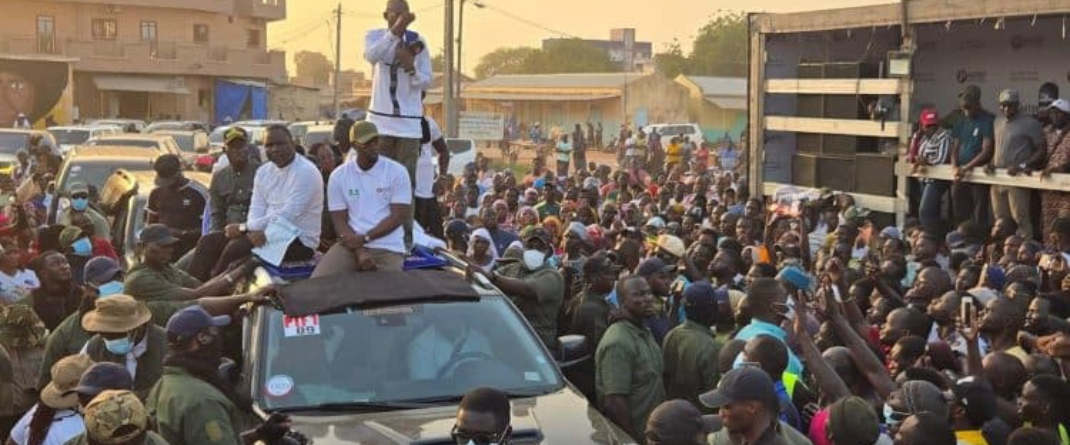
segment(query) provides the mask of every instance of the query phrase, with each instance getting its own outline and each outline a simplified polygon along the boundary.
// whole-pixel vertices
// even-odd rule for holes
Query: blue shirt
[[[964,115],[957,121],[952,129],[952,136],[959,141],[959,147],[957,161],[958,166],[963,166],[970,162],[981,152],[983,140],[987,138],[994,141],[994,115],[982,109],[977,115],[971,118]]]
[[[776,325],[752,318],[750,325],[749,324],[738,332],[735,338],[740,340],[747,341],[760,335],[768,335],[778,339],[782,342],[785,342],[787,335],[783,329]],[[787,372],[797,375],[801,375],[804,368],[801,362],[790,348],[788,348],[788,363]]]

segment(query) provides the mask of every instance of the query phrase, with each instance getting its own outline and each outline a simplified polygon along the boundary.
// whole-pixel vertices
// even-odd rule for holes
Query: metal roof
[[[174,77],[163,77],[143,75],[126,75],[101,74],[93,76],[93,81],[99,91],[117,91],[140,92],[159,93],[182,94],[190,94],[190,91],[182,84],[176,82]]]
[[[746,97],[734,97],[712,96],[704,96],[705,100],[722,109],[733,110],[748,110]]]
[[[517,101],[585,101],[615,98],[620,97],[620,93],[592,94],[536,94],[514,93],[490,93],[466,92],[461,94],[462,99]]]
[[[647,75],[632,73],[563,73],[559,74],[517,75],[498,75],[472,83],[466,89],[525,88],[537,89],[542,88],[613,89],[620,89],[625,85],[646,77]]]
[[[682,76],[677,78],[678,83],[682,78],[689,82],[700,90],[703,96],[730,96],[745,97],[747,94],[747,79],[742,77],[720,77],[698,76]]]

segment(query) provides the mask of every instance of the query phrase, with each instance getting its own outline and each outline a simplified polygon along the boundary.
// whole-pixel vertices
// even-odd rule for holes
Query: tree
[[[748,27],[746,14],[742,12],[734,12],[720,11],[712,17],[710,22],[701,28],[695,40],[690,60],[690,74],[700,75],[741,77],[747,75],[748,45]]]
[[[513,48],[499,48],[481,57],[480,62],[476,67],[474,71],[477,78],[481,79],[490,77],[500,74],[517,74],[524,73],[525,63],[531,55],[540,51],[540,50],[528,47],[515,47]]]
[[[315,86],[321,86],[329,84],[334,67],[330,61],[324,54],[317,52],[304,50],[297,53],[294,58],[298,78],[310,80]]]
[[[653,61],[657,72],[669,79],[673,79],[682,74],[688,73],[690,61],[684,54],[678,41],[675,38],[668,46],[665,52],[654,54]]]
[[[580,39],[556,39],[546,44],[546,48],[533,54],[525,63],[525,72],[535,74],[608,72],[617,70],[609,58],[608,52]]]

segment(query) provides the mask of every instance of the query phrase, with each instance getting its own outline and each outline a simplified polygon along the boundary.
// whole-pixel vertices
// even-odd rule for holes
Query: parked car
[[[195,162],[196,158],[200,155],[209,153],[211,148],[209,141],[209,136],[206,132],[199,130],[156,130],[153,134],[169,136],[173,138],[181,151],[181,155],[186,162],[191,165]]]
[[[302,121],[290,123],[287,127],[296,141],[302,141],[309,128],[311,127],[323,125],[333,125],[330,120],[323,120],[321,121]]]
[[[295,135],[295,140],[299,141],[306,150],[310,149],[314,145],[320,143],[325,143],[330,146],[336,146],[337,144],[333,137],[334,127],[333,125],[319,125],[308,127],[303,137],[298,140]]]
[[[155,133],[164,130],[172,130],[189,131],[198,130],[208,132],[208,127],[205,123],[196,121],[156,121],[146,126],[144,130],[145,133]]]
[[[119,146],[136,147],[155,150],[159,155],[168,154],[173,154],[182,157],[182,151],[174,138],[169,135],[151,134],[122,134],[107,136],[92,139],[85,144],[89,146]]]
[[[477,150],[475,141],[470,139],[460,139],[446,138],[447,145],[450,152],[450,163],[448,167],[448,173],[456,177],[458,177],[463,174],[464,168],[467,164],[475,162]],[[435,171],[438,172],[439,164],[438,157],[436,154],[433,159]]]
[[[224,147],[224,134],[233,126],[222,126],[220,127],[216,127],[209,135],[209,143],[212,148],[222,150]],[[242,126],[250,136],[250,143],[256,145],[262,145],[264,138],[266,127],[256,127],[246,126]]]
[[[99,202],[101,208],[111,220],[111,235],[112,243],[120,258],[121,265],[127,270],[138,264],[137,256],[134,248],[140,233],[146,224],[146,208],[149,195],[154,188],[156,175],[154,171],[130,171],[123,168],[112,172],[101,189]],[[191,180],[196,181],[206,188],[210,185],[211,176],[203,173],[188,172],[184,175]],[[210,209],[206,208],[205,216],[209,215]]]
[[[285,413],[292,418],[292,427],[320,445],[359,443],[367,445],[428,444],[452,444],[451,430],[459,401],[470,389],[489,386],[504,391],[512,400],[512,444],[623,444],[635,442],[593,407],[563,376],[559,367],[569,367],[590,359],[583,336],[561,337],[558,347],[548,349],[509,298],[481,277],[467,282],[461,260],[444,256],[448,264],[442,269],[339,275],[296,282],[279,287],[275,305],[256,305],[243,319],[241,372],[233,373],[239,393],[251,399],[255,413]],[[274,281],[264,269],[257,270],[254,288]]]
[[[74,149],[61,166],[53,187],[51,204],[48,215],[48,223],[52,224],[56,222],[57,216],[69,206],[69,199],[67,193],[72,183],[79,182],[87,184],[91,191],[100,191],[111,174],[119,169],[136,172],[141,171],[152,172],[152,163],[158,155],[157,151],[125,146],[82,146]]]
[[[122,134],[122,129],[118,127],[109,125],[94,125],[90,126],[63,126],[49,127],[47,130],[55,139],[58,144],[63,156],[67,155],[73,147],[86,143],[91,139],[115,135]]]
[[[132,128],[136,134],[144,131],[146,127],[146,121],[135,119],[99,119],[91,122],[92,125],[101,126],[105,125],[108,126],[115,126],[121,128],[124,132],[128,132],[127,129]]]
[[[689,137],[696,145],[700,145],[705,142],[704,138],[704,134],[698,124],[690,123],[673,123],[669,124],[654,124],[644,127],[643,130],[646,134],[650,134],[652,130],[657,129],[658,133],[662,136],[662,145],[667,144],[669,139],[674,136]]]
[[[9,175],[13,174],[17,163],[17,152],[22,151],[29,152],[31,137],[35,135],[41,135],[43,145],[51,147],[53,154],[59,156],[60,150],[53,136],[48,131],[19,129],[0,129],[0,174],[5,175]]]

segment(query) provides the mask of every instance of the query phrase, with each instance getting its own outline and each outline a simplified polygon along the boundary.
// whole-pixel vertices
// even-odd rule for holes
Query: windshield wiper
[[[335,402],[304,406],[283,407],[275,410],[281,412],[310,411],[319,411],[342,412],[348,411],[365,412],[378,412],[426,408],[430,404],[422,403],[406,402]]]

